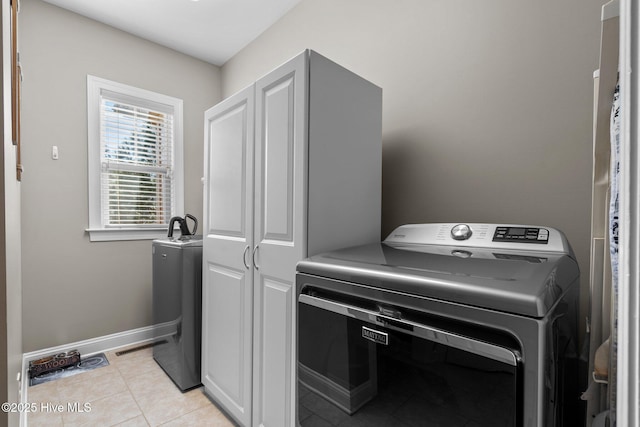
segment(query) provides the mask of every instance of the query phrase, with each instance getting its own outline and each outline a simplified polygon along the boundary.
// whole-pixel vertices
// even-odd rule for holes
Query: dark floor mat
[[[110,365],[104,353],[97,354],[81,358],[81,362],[75,365],[62,369],[45,373],[32,378],[29,381],[29,385],[32,386],[71,376],[105,366]]]

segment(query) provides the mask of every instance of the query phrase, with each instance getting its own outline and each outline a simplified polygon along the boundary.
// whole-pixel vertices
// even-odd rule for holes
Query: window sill
[[[167,228],[152,228],[132,229],[128,228],[126,229],[86,229],[85,231],[89,233],[90,242],[111,241],[143,240],[150,240],[167,237]]]

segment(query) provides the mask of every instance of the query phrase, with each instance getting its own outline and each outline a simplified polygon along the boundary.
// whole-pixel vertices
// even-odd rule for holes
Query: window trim
[[[88,143],[88,190],[89,212],[89,226],[85,231],[89,233],[90,241],[145,240],[166,237],[167,228],[154,226],[126,227],[105,227],[102,223],[102,215],[100,181],[101,166],[100,159],[100,103],[102,90],[140,99],[143,105],[149,102],[165,105],[172,109],[174,114],[173,145],[174,170],[173,174],[175,193],[175,215],[182,215],[184,208],[184,166],[183,143],[183,101],[180,99],[93,76],[87,74],[87,121]]]

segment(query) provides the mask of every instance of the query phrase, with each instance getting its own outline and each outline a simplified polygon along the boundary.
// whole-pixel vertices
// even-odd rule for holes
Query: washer
[[[555,228],[525,225],[467,224],[448,223],[404,225],[393,231],[382,243],[359,246],[313,256],[297,264],[298,422],[303,425],[491,426],[553,427],[583,425],[583,409],[579,400],[577,326],[579,271],[575,256],[565,236]]]

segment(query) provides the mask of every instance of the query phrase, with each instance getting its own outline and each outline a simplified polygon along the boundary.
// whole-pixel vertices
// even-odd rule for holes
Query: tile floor
[[[106,352],[110,365],[72,376],[29,387],[27,391],[27,401],[34,404],[38,411],[27,414],[28,427],[115,426],[127,427],[150,426],[177,427],[182,426],[199,426],[224,427],[233,425],[203,393],[202,387],[182,394],[152,358],[152,348],[148,348],[119,356],[113,351]],[[87,403],[91,410],[85,412],[68,410],[68,403],[77,404],[81,410]],[[58,404],[64,409],[60,412],[54,411]]]

